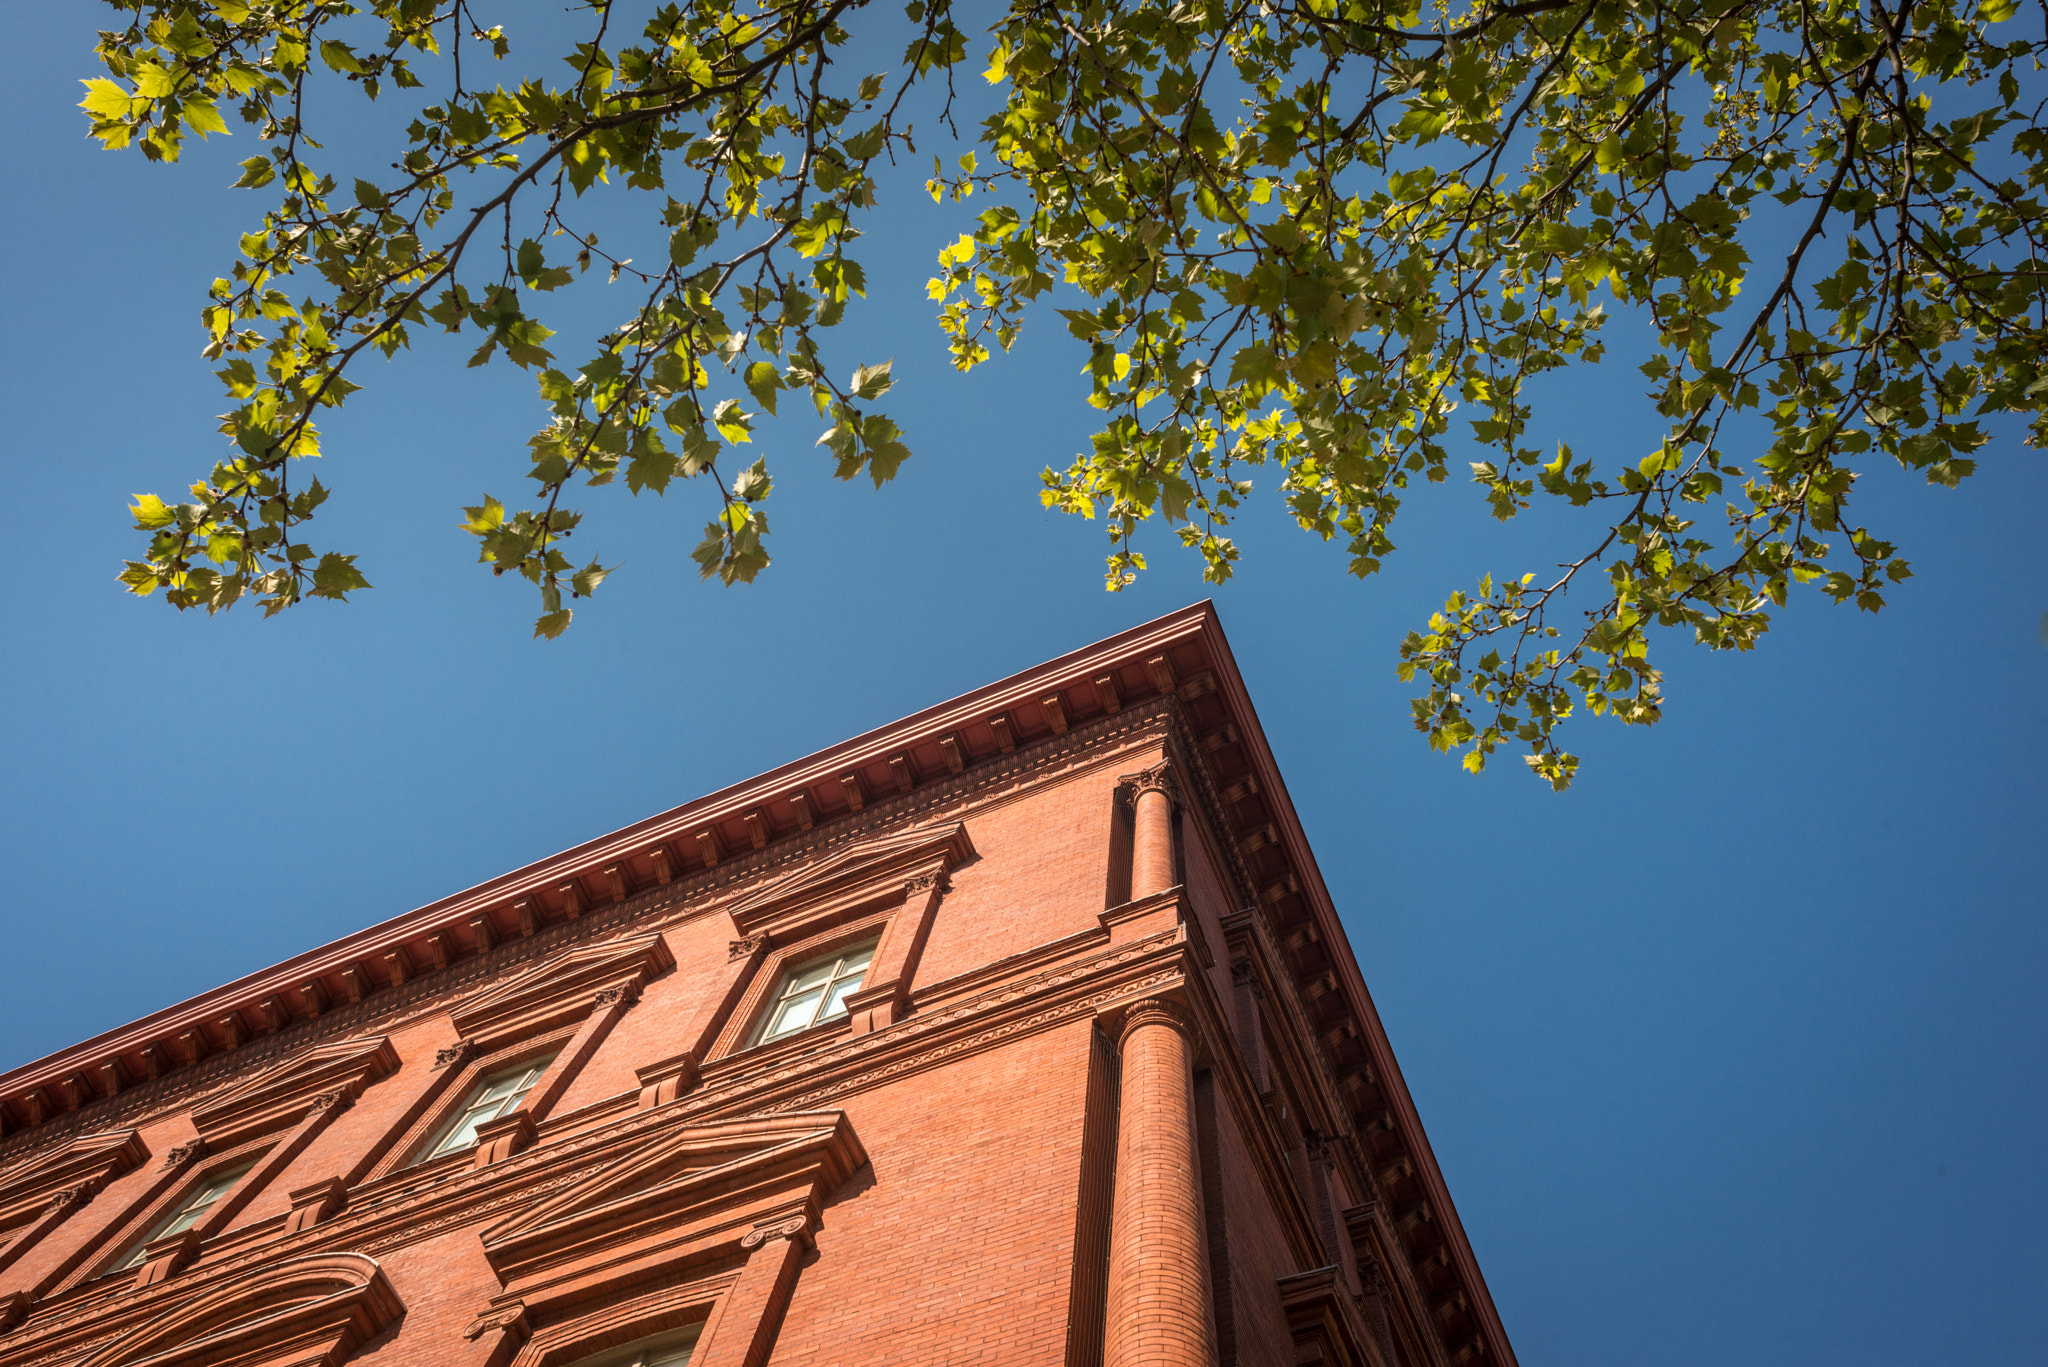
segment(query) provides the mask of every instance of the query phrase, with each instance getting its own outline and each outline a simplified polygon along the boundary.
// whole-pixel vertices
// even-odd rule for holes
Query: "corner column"
[[[1190,1024],[1181,1007],[1166,1000],[1146,999],[1127,1009],[1120,1041],[1122,1078],[1105,1327],[1104,1367],[1211,1367],[1215,1360],[1192,1104]]]

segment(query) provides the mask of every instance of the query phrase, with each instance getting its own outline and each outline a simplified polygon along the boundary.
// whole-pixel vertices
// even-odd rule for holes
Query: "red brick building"
[[[316,1363],[552,1367],[958,1364],[1513,1366],[1513,1356],[1213,612],[1202,604],[464,892],[0,1077],[0,1363],[8,1367],[302,1367]]]

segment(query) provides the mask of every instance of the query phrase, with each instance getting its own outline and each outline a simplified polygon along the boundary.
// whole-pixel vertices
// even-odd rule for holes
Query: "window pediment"
[[[507,983],[482,991],[449,1009],[459,1034],[482,1051],[510,1038],[536,1034],[586,1016],[598,989],[624,983],[636,988],[674,968],[674,959],[660,935],[652,935],[572,949]]]
[[[53,1156],[31,1160],[0,1177],[0,1231],[7,1231],[30,1221],[43,1212],[60,1193],[83,1187],[88,1197],[104,1185],[141,1164],[149,1154],[135,1130],[124,1130],[77,1139]]]
[[[379,1266],[367,1256],[343,1253],[295,1259],[264,1269],[253,1291],[249,1282],[237,1278],[148,1323],[80,1363],[80,1367],[301,1367],[307,1364],[338,1363],[404,1313],[404,1307]]]
[[[733,905],[729,913],[743,937],[768,936],[777,942],[838,912],[850,913],[879,897],[900,895],[902,880],[936,867],[947,873],[973,859],[977,855],[964,824],[956,822],[907,831],[856,845],[811,864]]]
[[[219,1150],[303,1120],[322,1098],[339,1092],[350,1103],[367,1087],[398,1069],[400,1059],[386,1037],[378,1037],[348,1040],[309,1049],[224,1098],[199,1105],[192,1113],[193,1123],[210,1150]]]
[[[550,1269],[643,1262],[729,1244],[734,1248],[762,1219],[781,1214],[813,1220],[822,1199],[867,1162],[867,1155],[842,1111],[792,1113],[756,1119],[661,1127],[646,1142],[563,1191],[480,1232],[486,1256],[508,1284],[524,1280],[548,1281]]]

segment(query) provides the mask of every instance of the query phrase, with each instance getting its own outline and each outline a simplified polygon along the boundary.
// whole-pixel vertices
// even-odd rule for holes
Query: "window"
[[[796,966],[788,970],[765,1015],[754,1044],[761,1044],[847,1014],[846,997],[860,988],[878,941],[871,940]]]
[[[476,1145],[479,1126],[515,1111],[554,1059],[550,1056],[503,1070],[480,1079],[461,1108],[447,1123],[439,1138],[421,1151],[415,1162],[421,1162]]]
[[[190,1192],[176,1210],[135,1243],[127,1256],[109,1268],[110,1273],[138,1267],[144,1260],[147,1246],[157,1240],[193,1228],[255,1166],[253,1161],[210,1175]]]
[[[576,1361],[571,1367],[687,1367],[703,1325],[697,1324],[682,1330],[642,1339],[613,1350]]]

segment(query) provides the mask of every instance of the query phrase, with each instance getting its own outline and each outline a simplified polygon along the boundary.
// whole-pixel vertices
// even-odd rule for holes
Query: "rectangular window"
[[[137,1240],[127,1256],[110,1267],[108,1271],[122,1271],[138,1266],[144,1261],[147,1246],[157,1240],[193,1228],[255,1166],[253,1161],[209,1176],[189,1193],[179,1207],[142,1238]]]
[[[845,998],[859,989],[878,943],[871,939],[859,945],[806,962],[787,971],[765,1015],[754,1044],[764,1043],[848,1014]]]
[[[473,1146],[477,1141],[476,1130],[481,1125],[511,1113],[520,1105],[553,1060],[551,1056],[503,1070],[480,1079],[461,1108],[447,1123],[439,1138],[422,1150],[415,1162],[421,1162]]]

